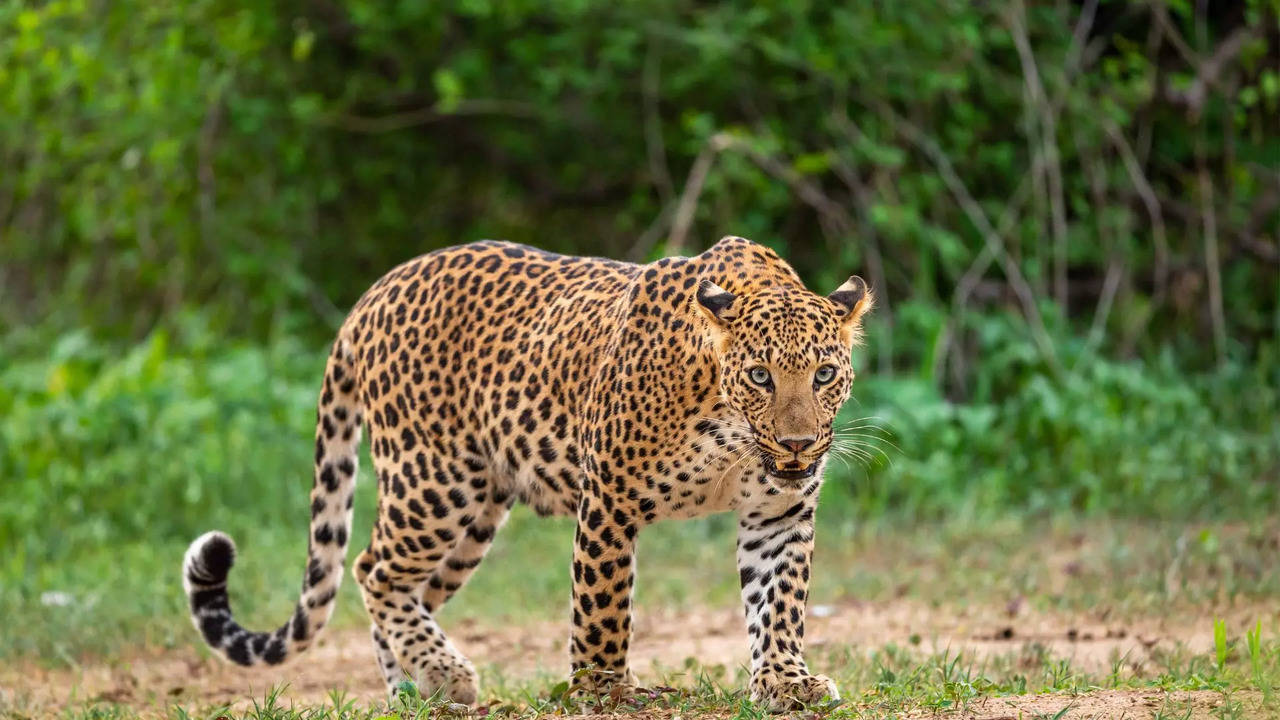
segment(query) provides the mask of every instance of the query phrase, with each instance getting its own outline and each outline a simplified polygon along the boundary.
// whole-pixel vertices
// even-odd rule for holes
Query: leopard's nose
[[[813,445],[816,440],[814,436],[807,436],[805,437],[778,438],[777,441],[784,446],[796,453],[798,453]]]

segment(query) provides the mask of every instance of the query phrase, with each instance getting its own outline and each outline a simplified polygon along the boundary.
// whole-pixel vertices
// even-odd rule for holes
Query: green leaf
[[[316,38],[315,33],[308,28],[304,28],[295,35],[291,51],[292,57],[295,62],[304,62],[310,57]]]
[[[462,100],[463,92],[462,82],[456,73],[448,68],[439,68],[432,74],[432,82],[438,97],[436,108],[441,112],[448,113],[456,109]]]

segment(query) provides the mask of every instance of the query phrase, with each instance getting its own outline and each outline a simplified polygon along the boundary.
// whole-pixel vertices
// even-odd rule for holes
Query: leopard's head
[[[853,276],[825,298],[798,287],[778,287],[737,295],[706,279],[697,288],[696,305],[705,319],[705,331],[719,363],[720,398],[742,422],[738,430],[750,432],[768,477],[779,488],[792,489],[802,486],[818,471],[832,443],[834,416],[848,397],[854,374],[851,364],[851,349],[861,338],[861,318],[873,304],[872,294],[863,279]]]

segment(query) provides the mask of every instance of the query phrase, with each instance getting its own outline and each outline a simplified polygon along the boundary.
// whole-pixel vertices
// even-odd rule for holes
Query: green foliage
[[[196,528],[210,527],[210,507],[271,506],[260,512],[220,514],[219,524],[255,544],[304,549],[297,522],[274,523],[280,516],[305,522],[306,509],[298,504],[310,480],[308,438],[314,417],[314,367],[323,367],[324,349],[281,340],[266,350],[223,343],[193,320],[175,337],[162,330],[123,352],[76,332],[52,340],[16,333],[6,338],[0,358],[0,473],[9,478],[0,507],[0,544],[7,549],[0,561],[0,613],[15,620],[15,627],[34,628],[52,611],[62,629],[52,638],[38,632],[4,633],[0,655],[37,653],[48,656],[112,646],[131,633],[136,640],[171,644],[183,627],[146,625],[146,617],[181,617],[183,602],[177,579],[182,550]],[[272,583],[264,572],[246,584],[264,605],[295,592],[292,584]],[[59,594],[65,599],[51,602],[45,593]]]
[[[1225,668],[1228,656],[1228,648],[1226,634],[1226,622],[1219,618],[1215,618],[1214,623],[1214,642],[1216,663],[1219,670]]]
[[[296,505],[298,486],[310,478],[308,438],[313,428],[315,395],[314,368],[323,367],[324,349],[282,340],[267,350],[193,342],[180,357],[171,354],[168,334],[161,331],[119,356],[78,332],[61,338],[50,346],[48,359],[7,358],[0,376],[0,471],[8,478],[23,478],[8,486],[19,501],[0,505],[0,543],[9,549],[7,561],[58,559],[74,549],[133,538],[171,538],[185,535],[206,519],[210,502],[243,506],[262,504],[282,509]],[[28,529],[58,527],[58,533],[32,535]]]
[[[1261,691],[1266,702],[1270,704],[1272,697],[1274,675],[1268,670],[1275,667],[1277,654],[1275,650],[1268,651],[1264,649],[1262,642],[1262,624],[1260,619],[1254,628],[1246,631],[1246,639],[1251,676],[1255,687]]]
[[[219,340],[194,316],[174,335],[162,330],[121,352],[78,331],[46,342],[15,333],[0,360],[0,472],[10,479],[8,495],[22,501],[0,504],[0,539],[11,567],[55,561],[81,549],[141,538],[185,541],[207,524],[210,505],[230,509],[231,529],[252,529],[284,512],[306,520],[298,501],[310,481],[310,451],[318,373],[324,366],[325,348],[284,336],[262,348]],[[1280,395],[1272,367],[1232,367],[1210,376],[1181,379],[1173,366],[1095,361],[1060,382],[1025,362],[1011,333],[990,345],[988,389],[968,404],[951,404],[928,380],[906,376],[860,380],[841,422],[861,420],[862,460],[833,466],[831,496],[873,518],[897,511],[926,516],[1018,508],[1035,512],[1072,509],[1165,517],[1265,514],[1278,504],[1275,474],[1280,465]]]
[[[361,291],[398,261],[433,248],[488,236],[634,260],[697,251],[724,233],[742,234],[774,245],[817,290],[833,288],[853,271],[869,278],[882,303],[870,322],[855,402],[841,419],[866,443],[831,474],[822,512],[832,519],[1044,517],[1058,511],[1171,518],[1255,518],[1276,512],[1280,482],[1280,90],[1275,2],[1099,4],[1092,18],[1071,3],[778,3],[463,2],[351,0],[0,1],[0,477],[0,617],[102,642],[143,628],[147,642],[177,643],[178,628],[144,619],[181,617],[175,565],[187,540],[215,524],[260,547],[302,549],[314,398],[331,330]],[[245,553],[245,616],[285,606],[292,587]],[[28,634],[0,642],[0,654],[54,655],[102,648]],[[671,534],[671,551],[721,537],[729,527],[715,520]],[[76,608],[50,620],[41,593],[71,590]],[[1222,46],[1233,47],[1208,83],[1199,74]],[[527,585],[550,596],[565,580],[541,578]],[[364,483],[357,515],[367,525],[372,484]],[[677,226],[682,205],[690,210],[688,232]],[[1155,12],[1169,20],[1153,40]],[[556,524],[537,540],[553,547]]]
[[[1174,346],[1184,363],[1204,366],[1217,355],[1253,358],[1259,342],[1280,330],[1278,272],[1280,126],[1273,1],[1251,0],[1237,7],[1102,3],[1086,17],[1072,4],[930,2],[760,5],[756,3],[469,2],[453,6],[413,1],[112,2],[0,2],[0,285],[2,317],[14,323],[40,317],[140,337],[187,305],[201,304],[218,328],[260,334],[285,322],[319,338],[368,283],[394,264],[425,249],[494,235],[558,250],[638,258],[696,249],[729,232],[777,245],[817,287],[833,287],[853,270],[867,273],[883,299],[878,369],[914,367],[931,347],[895,328],[915,302],[937,310],[1010,308],[1018,274],[1036,295],[1068,303],[1067,320],[1081,330],[1097,313],[1105,348],[1125,354]],[[1199,83],[1202,59],[1228,40],[1238,44],[1208,83]],[[670,235],[680,194],[693,201],[692,239]],[[990,241],[975,210],[1000,232],[1009,257],[983,258]],[[699,192],[686,174],[707,149],[716,149]],[[978,359],[964,331],[950,353]],[[969,298],[953,295],[959,279],[976,270]],[[1169,19],[1154,41],[1148,32],[1158,11]],[[1207,253],[1203,234],[1212,225],[1217,256]],[[1226,320],[1213,315],[1220,283]],[[964,193],[949,182],[943,163],[954,169]]]
[[[1015,507],[1034,512],[1073,510],[1172,517],[1274,510],[1280,502],[1280,428],[1273,419],[1280,415],[1280,382],[1274,366],[1229,366],[1211,375],[1186,377],[1168,357],[1149,363],[1084,360],[1062,379],[1056,378],[1012,332],[992,321],[974,399],[962,404],[948,402],[929,378],[906,376],[860,378],[843,418],[869,417],[870,435],[886,434],[892,446],[870,436],[872,472],[846,474],[855,484],[850,499],[872,516],[901,509],[928,516],[959,513],[980,515],[991,508]]]

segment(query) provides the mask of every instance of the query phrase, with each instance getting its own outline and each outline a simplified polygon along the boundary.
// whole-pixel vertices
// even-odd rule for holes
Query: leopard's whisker
[[[867,462],[873,459],[873,456],[857,447],[838,447],[838,451],[852,457],[855,457]]]
[[[758,449],[748,446],[742,454],[722,472],[716,483],[713,494],[718,494],[721,487],[731,471],[741,463],[744,458],[750,457],[753,450],[758,454]]]
[[[849,423],[832,428],[836,431],[859,430],[878,430],[886,432],[888,431],[881,425],[877,423]]]
[[[887,438],[875,435],[864,433],[836,433],[833,437],[837,439],[862,438],[873,440],[879,443],[884,443],[889,445],[899,452],[902,452],[901,448]],[[874,447],[873,443],[863,443],[869,446]]]
[[[853,441],[855,442],[844,441],[841,445],[865,452],[869,451],[878,452],[883,456],[886,461],[892,464],[893,460],[891,456],[883,448],[868,442],[863,442]]]
[[[723,450],[705,459],[695,470],[691,471],[691,475],[695,475],[702,472],[708,468],[712,463],[717,462],[734,453],[742,450],[744,446],[736,446],[728,442],[722,449]],[[745,447],[751,447],[752,444],[746,444]]]
[[[854,418],[849,420],[845,422],[845,424],[858,423],[866,421],[882,421],[885,419],[881,416],[874,415],[870,416],[866,416],[858,418]]]
[[[846,470],[850,469],[849,460],[844,453],[843,448],[836,447],[834,443],[828,452],[828,457],[838,460],[842,463]]]
[[[868,465],[875,457],[869,453],[868,449],[879,453],[885,459],[886,463],[892,467],[892,457],[881,448],[871,444],[866,443],[848,442],[843,442],[838,445],[843,451],[856,453],[861,457],[867,458]],[[833,442],[833,447],[837,446]]]

